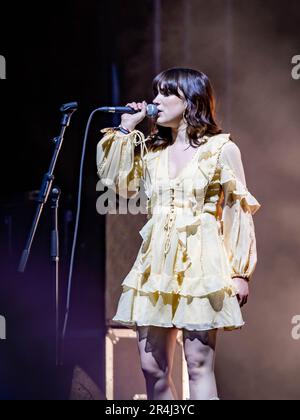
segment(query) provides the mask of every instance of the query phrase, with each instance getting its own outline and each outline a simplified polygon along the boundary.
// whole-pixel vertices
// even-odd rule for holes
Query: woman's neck
[[[181,123],[178,127],[170,129],[172,130],[172,136],[173,144],[175,143],[179,145],[185,145],[189,143],[189,141],[186,130],[187,128],[187,124],[185,123]]]

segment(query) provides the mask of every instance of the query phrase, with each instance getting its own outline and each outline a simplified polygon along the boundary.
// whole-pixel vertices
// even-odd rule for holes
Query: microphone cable
[[[61,338],[62,342],[62,349],[64,348],[63,344],[66,336],[66,332],[69,318],[70,310],[71,295],[73,279],[74,260],[77,240],[80,215],[81,207],[82,185],[83,175],[83,169],[85,157],[87,140],[91,122],[96,112],[100,111],[99,107],[90,114],[86,127],[83,144],[82,150],[82,154],[80,167],[78,189],[78,195],[77,204],[76,217],[72,247],[70,260],[70,264],[68,278],[67,298],[66,302],[64,320],[62,334]],[[63,355],[63,349],[62,352]]]

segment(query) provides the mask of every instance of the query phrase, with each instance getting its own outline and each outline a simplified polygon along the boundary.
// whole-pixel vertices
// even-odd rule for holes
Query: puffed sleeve
[[[142,132],[135,130],[128,134],[125,134],[113,128],[105,128],[100,131],[105,134],[98,143],[96,160],[97,168],[97,173],[102,182],[105,186],[114,187],[117,194],[127,198],[135,196],[139,189],[139,185],[144,172],[144,156],[146,147],[145,142],[145,138]],[[138,144],[141,144],[141,151],[135,154],[135,149]]]
[[[224,243],[231,266],[231,276],[244,276],[250,279],[255,269],[257,262],[257,254],[255,230],[252,216],[257,212],[261,205],[251,193],[247,189],[245,176],[240,149],[233,141],[230,141],[223,146],[220,155],[219,160],[221,168],[221,183],[224,194],[224,204],[222,214],[222,222]]]

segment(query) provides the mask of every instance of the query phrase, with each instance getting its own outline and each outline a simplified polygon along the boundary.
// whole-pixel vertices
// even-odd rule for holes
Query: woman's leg
[[[218,329],[206,331],[189,331],[183,328],[183,341],[185,356],[187,364],[189,377],[190,397],[191,400],[204,400],[217,399],[218,396],[214,371],[215,354],[217,331]]]
[[[146,382],[147,394],[148,400],[169,400],[178,399],[175,387],[171,377],[172,368],[178,330],[175,328],[168,328],[149,326],[144,327],[137,327],[138,347],[140,356],[141,366]]]

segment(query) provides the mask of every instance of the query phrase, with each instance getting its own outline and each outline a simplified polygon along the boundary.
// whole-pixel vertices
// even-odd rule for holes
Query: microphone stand
[[[18,271],[22,273],[25,271],[34,238],[43,209],[47,202],[54,179],[54,171],[60,150],[62,146],[66,129],[69,126],[72,115],[78,108],[78,104],[74,102],[62,105],[60,111],[63,113],[61,121],[61,128],[59,136],[53,139],[55,146],[52,158],[48,172],[44,176],[37,200],[38,204],[26,245],[21,257],[19,264]],[[56,295],[56,363],[57,367],[59,364],[59,286],[59,250],[58,246],[59,242],[58,227],[58,204],[61,191],[56,187],[52,189],[51,198],[52,219],[51,244],[51,262],[53,266],[53,276],[55,281]]]
[[[54,187],[51,192],[51,224],[52,228],[51,233],[51,245],[50,245],[52,265],[53,278],[55,279],[55,314],[56,322],[55,320],[56,332],[56,366],[60,365],[60,351],[59,328],[59,290],[60,292],[59,283],[59,241],[58,218],[58,208],[61,191],[58,187]]]

